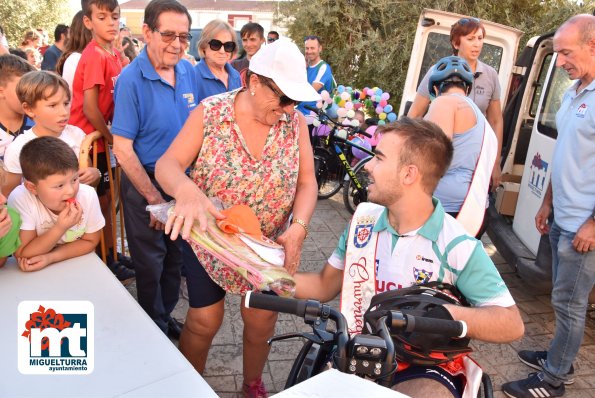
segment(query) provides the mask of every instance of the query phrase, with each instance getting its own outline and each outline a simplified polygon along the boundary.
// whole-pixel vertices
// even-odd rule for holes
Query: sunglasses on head
[[[261,79],[261,83],[262,81],[278,98],[279,96],[279,104],[282,108],[283,107],[290,105],[295,105],[299,102],[292,99],[285,95],[274,87],[270,82],[268,79]]]
[[[177,35],[173,32],[165,31],[167,32],[162,32],[157,29],[152,30],[158,33],[161,35],[162,42],[169,43],[173,42],[176,38],[179,38],[181,44],[185,44],[189,42],[192,38],[192,35],[189,33],[184,33]]]
[[[474,18],[464,18],[460,19],[457,23],[462,26],[466,25],[467,23],[472,22],[478,24],[482,23],[481,22],[479,18],[472,17]]]
[[[236,47],[236,43],[233,41],[229,41],[224,43],[219,40],[215,39],[213,39],[208,42],[209,48],[213,51],[218,51],[223,47],[225,52],[231,53],[235,51]]]

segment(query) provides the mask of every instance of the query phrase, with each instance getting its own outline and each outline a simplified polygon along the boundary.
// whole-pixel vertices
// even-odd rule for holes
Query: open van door
[[[450,44],[450,31],[452,25],[466,16],[443,11],[425,9],[421,15],[418,24],[399,111],[399,116],[407,113],[415,97],[418,85],[431,66],[435,64],[438,60],[446,56],[452,55],[452,48]],[[522,32],[516,29],[488,21],[482,21],[486,30],[486,34],[480,60],[491,66],[498,72],[500,85],[502,89],[501,98],[505,98],[509,86],[510,78]]]

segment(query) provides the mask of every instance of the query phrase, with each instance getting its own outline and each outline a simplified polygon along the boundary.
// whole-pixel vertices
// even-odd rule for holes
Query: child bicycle
[[[318,374],[331,367],[344,373],[353,374],[371,380],[384,387],[391,388],[398,365],[405,358],[410,362],[418,364],[445,362],[469,352],[471,348],[463,347],[469,339],[462,339],[462,344],[455,344],[450,350],[443,347],[442,359],[436,352],[426,358],[416,357],[419,353],[404,336],[411,339],[414,334],[418,336],[438,336],[449,339],[465,337],[466,331],[465,322],[416,315],[406,309],[411,307],[411,297],[417,294],[422,295],[440,294],[435,289],[415,286],[410,288],[402,289],[402,297],[395,291],[382,293],[376,297],[388,294],[393,298],[385,303],[408,303],[401,308],[389,309],[380,301],[373,301],[365,316],[365,321],[368,333],[349,336],[346,319],[341,312],[315,300],[283,298],[272,295],[247,293],[245,300],[246,307],[262,309],[295,315],[304,319],[304,322],[312,327],[312,333],[290,333],[271,337],[267,343],[298,337],[306,339],[305,343],[294,362],[289,374],[284,389],[289,388]],[[477,397],[490,398],[494,396],[490,377],[484,372],[477,384]],[[435,296],[420,298],[428,312],[427,299],[435,303]],[[329,320],[334,321],[334,328],[330,327]],[[407,292],[415,292],[411,295],[405,297]],[[465,391],[464,397],[470,393]]]
[[[353,214],[358,204],[367,201],[367,187],[369,179],[368,174],[364,169],[365,164],[375,155],[372,151],[349,140],[352,135],[359,134],[369,137],[372,136],[356,127],[344,126],[331,119],[324,111],[313,107],[306,106],[307,109],[316,113],[321,124],[332,127],[328,135],[323,138],[322,145],[314,145],[315,172],[318,185],[318,199],[326,199],[332,197],[344,186],[343,199],[345,207]],[[368,155],[352,167],[346,153],[348,147],[358,149]],[[346,133],[344,137],[339,134],[342,130]]]

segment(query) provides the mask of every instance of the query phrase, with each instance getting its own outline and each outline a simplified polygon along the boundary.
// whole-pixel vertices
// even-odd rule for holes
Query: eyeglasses
[[[467,23],[472,22],[478,24],[482,23],[481,22],[479,18],[472,17],[474,18],[464,18],[460,19],[457,23],[462,26],[466,25]]]
[[[268,37],[267,40],[267,42],[271,43],[276,41],[277,40],[279,39],[272,37]]]
[[[212,51],[218,51],[223,47],[225,52],[232,53],[236,48],[236,43],[233,41],[229,41],[224,43],[219,40],[215,39],[211,39],[208,43],[209,46]]]
[[[181,44],[185,44],[189,42],[192,38],[192,35],[189,33],[184,33],[177,35],[173,32],[162,32],[157,29],[153,29],[153,31],[159,33],[161,36],[162,41],[166,43],[169,43],[173,42],[178,37]]]
[[[274,87],[270,82],[268,79],[261,79],[261,82],[265,84],[278,98],[279,96],[279,104],[282,108],[283,107],[290,105],[297,105],[299,102],[292,99],[285,95]]]

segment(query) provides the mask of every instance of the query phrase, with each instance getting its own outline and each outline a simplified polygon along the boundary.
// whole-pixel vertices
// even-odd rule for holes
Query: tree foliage
[[[574,0],[316,0],[295,0],[283,2],[278,17],[279,22],[288,26],[288,35],[297,43],[301,43],[306,35],[317,35],[323,39],[323,58],[332,66],[337,83],[360,88],[377,86],[391,93],[392,97],[400,98],[405,79],[418,21],[423,9],[428,8],[468,15],[514,27],[525,32],[520,50],[530,37],[553,30],[569,17],[581,12],[592,12],[595,0],[588,0],[586,4],[578,5]]]
[[[68,5],[68,0],[0,0],[0,25],[4,28],[5,34],[11,46],[18,46],[21,42],[23,34],[31,28],[36,29],[38,28],[45,29],[49,32],[51,37],[57,24],[61,23],[70,24]]]

